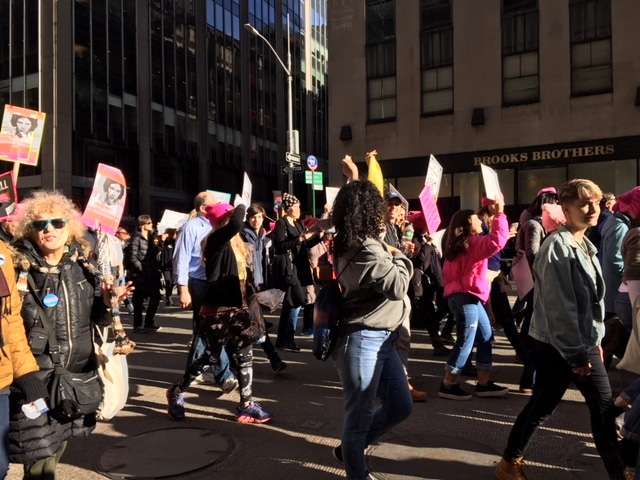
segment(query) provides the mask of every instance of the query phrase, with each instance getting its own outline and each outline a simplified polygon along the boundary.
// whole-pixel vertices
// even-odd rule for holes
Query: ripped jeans
[[[457,339],[444,370],[454,375],[459,375],[467,362],[474,346],[477,348],[476,367],[480,370],[492,370],[492,349],[491,342],[493,334],[490,322],[484,306],[478,298],[468,293],[459,293],[451,295],[448,299],[449,308],[454,317],[456,323]]]

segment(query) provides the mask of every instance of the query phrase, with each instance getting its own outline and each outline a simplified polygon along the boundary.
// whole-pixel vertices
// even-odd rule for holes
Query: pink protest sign
[[[98,169],[94,183],[92,194],[89,200],[82,216],[82,220],[84,224],[91,228],[99,228],[104,232],[114,236],[121,219],[126,199],[126,184],[124,176],[119,169],[103,164],[99,164]]]
[[[432,234],[436,232],[441,223],[440,215],[437,206],[434,194],[432,193],[431,186],[426,184],[419,196],[420,202],[428,229],[429,234]]]
[[[46,114],[45,113],[10,105],[5,105],[3,118],[0,130],[0,159],[33,166],[37,165]]]

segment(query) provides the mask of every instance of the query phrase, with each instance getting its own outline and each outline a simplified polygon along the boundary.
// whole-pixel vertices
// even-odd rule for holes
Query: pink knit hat
[[[555,187],[546,187],[539,190],[536,196],[537,197],[545,193],[548,193],[557,194],[557,191]]]
[[[640,217],[640,187],[636,187],[630,191],[618,196],[616,204],[614,206],[614,210],[617,210],[630,216],[635,219]]]
[[[482,197],[481,202],[481,206],[484,208],[489,207],[487,206],[492,205],[496,202],[495,201],[487,197]]]
[[[209,221],[213,228],[216,228],[220,223],[234,208],[232,205],[224,203],[221,203],[213,205],[207,206],[205,216]]]

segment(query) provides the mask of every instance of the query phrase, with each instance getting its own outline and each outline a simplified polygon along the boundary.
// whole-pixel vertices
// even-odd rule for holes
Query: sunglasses
[[[30,226],[36,231],[42,231],[47,229],[50,225],[56,229],[60,229],[64,228],[67,224],[68,220],[60,218],[53,218],[55,219],[41,220],[35,220],[30,222]]]
[[[126,231],[118,231],[117,234],[120,235],[128,235],[128,232]]]

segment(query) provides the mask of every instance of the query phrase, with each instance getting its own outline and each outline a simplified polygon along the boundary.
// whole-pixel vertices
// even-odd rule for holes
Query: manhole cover
[[[99,459],[97,467],[99,472],[111,478],[168,478],[194,471],[221,462],[233,451],[234,445],[231,439],[221,434],[211,430],[188,428],[166,429],[148,432],[127,438],[106,450]]]

